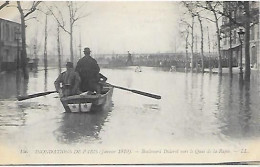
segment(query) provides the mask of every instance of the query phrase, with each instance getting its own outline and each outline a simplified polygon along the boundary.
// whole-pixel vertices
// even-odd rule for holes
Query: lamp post
[[[17,65],[16,63],[17,67],[17,70],[21,69],[20,68],[20,57],[19,52],[20,48],[19,47],[19,43],[21,38],[21,34],[20,29],[21,28],[17,27],[15,33],[15,38],[17,41],[17,63],[16,61]]]
[[[243,42],[242,41],[244,37],[245,32],[244,32],[242,28],[240,28],[239,32],[237,32],[239,36],[239,39],[241,44],[240,49],[241,47],[240,54],[240,66],[239,64],[240,68],[239,66],[240,71],[239,74],[243,74],[242,59],[242,48]]]

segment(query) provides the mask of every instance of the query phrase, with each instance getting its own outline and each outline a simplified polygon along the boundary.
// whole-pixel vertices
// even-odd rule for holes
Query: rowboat
[[[101,109],[107,106],[111,100],[113,92],[113,87],[111,86],[107,86],[103,87],[101,94],[92,94],[88,92],[85,92],[81,94],[77,95],[70,96],[66,97],[63,97],[60,99],[66,112],[87,112],[94,111],[100,109]]]

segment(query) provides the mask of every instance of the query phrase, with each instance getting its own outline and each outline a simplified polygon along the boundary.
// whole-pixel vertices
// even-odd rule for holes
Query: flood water
[[[252,74],[250,83],[239,83],[239,75],[233,75],[232,79],[227,75],[220,76],[207,73],[203,74],[162,71],[161,69],[142,67],[142,72],[135,72],[132,67],[117,69],[101,69],[102,73],[108,78],[108,82],[115,85],[160,95],[163,99],[159,100],[114,88],[111,107],[91,114],[64,113],[63,107],[56,93],[41,97],[20,101],[15,100],[15,96],[54,90],[54,81],[58,74],[58,70],[53,69],[48,71],[46,75],[45,71],[31,72],[29,81],[25,81],[12,73],[1,73],[0,84],[0,143],[19,149],[24,148],[77,147],[82,148],[90,146],[116,146],[120,145],[129,146],[155,146],[180,144],[223,144],[236,145],[259,139],[260,135],[260,74],[256,72]]]

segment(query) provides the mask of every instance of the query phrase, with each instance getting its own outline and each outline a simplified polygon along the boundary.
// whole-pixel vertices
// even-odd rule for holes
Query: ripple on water
[[[143,107],[146,109],[159,110],[160,110],[160,106],[157,104],[143,104]]]

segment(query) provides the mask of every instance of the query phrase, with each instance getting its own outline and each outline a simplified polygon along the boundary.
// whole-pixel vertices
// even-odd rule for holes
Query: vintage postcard
[[[255,1],[1,1],[0,6],[0,165],[44,165],[137,164],[260,164],[260,101],[259,2]]]

